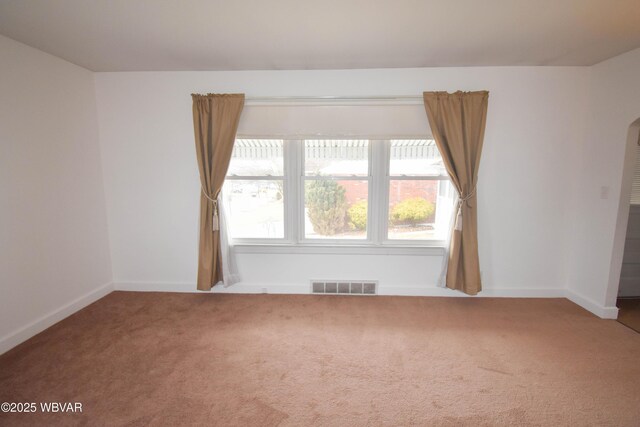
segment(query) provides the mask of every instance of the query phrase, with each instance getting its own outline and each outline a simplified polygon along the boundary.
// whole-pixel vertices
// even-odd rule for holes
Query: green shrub
[[[366,200],[362,200],[355,203],[348,209],[347,214],[349,221],[349,225],[352,229],[361,230],[365,230],[367,226],[367,206],[368,204]]]
[[[346,189],[336,182],[329,180],[314,180],[306,182],[306,206],[308,211],[308,215],[315,232],[322,235],[333,235],[343,230],[345,225],[345,220],[347,205],[345,194]]]
[[[421,197],[414,197],[416,198],[405,199],[394,206],[391,213],[391,221],[397,224],[409,224],[413,225],[424,221],[434,213],[434,204]]]

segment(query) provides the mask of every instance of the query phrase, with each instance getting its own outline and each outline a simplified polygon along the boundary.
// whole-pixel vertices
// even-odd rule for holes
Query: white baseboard
[[[310,294],[310,284],[306,286],[297,284],[284,285],[264,284],[251,284],[239,283],[228,287],[224,287],[220,285],[213,287],[211,292],[216,293],[233,293],[256,294],[266,293],[273,294]],[[167,292],[190,293],[199,293],[204,291],[197,290],[195,283],[177,282],[143,282],[132,281],[128,282],[114,282],[114,290],[121,291],[148,292]]]
[[[258,294],[262,293],[275,294],[310,294],[310,283],[302,284],[295,284],[275,285],[271,283],[239,283],[228,287],[216,286],[211,291],[215,293],[237,293]],[[548,298],[561,298],[565,297],[564,289],[556,288],[500,288],[496,289],[485,289],[476,297]],[[379,295],[412,296],[434,296],[457,297],[469,297],[463,293],[449,289],[433,286],[389,286],[379,285],[378,291]],[[160,292],[182,292],[191,293],[198,292],[195,283],[147,282],[114,282],[114,289],[125,291]]]
[[[103,297],[113,291],[113,283],[107,283],[59,308],[52,311],[42,316],[23,327],[0,338],[0,355],[39,333],[74,313]]]
[[[614,306],[613,307],[605,306],[601,305],[590,299],[585,297],[578,294],[575,291],[568,289],[565,290],[565,295],[567,299],[589,311],[599,317],[605,319],[617,319],[618,315],[618,308]]]
[[[533,298],[566,298],[596,315],[605,319],[616,319],[618,314],[618,307],[608,307],[602,306],[569,290],[561,288],[489,288],[482,291],[477,297]],[[274,294],[310,294],[310,284],[297,284],[275,285],[271,283],[260,284],[252,283],[239,283],[229,287],[215,286],[211,291],[215,293],[234,293],[257,294],[263,293]],[[379,285],[378,291],[379,295],[445,297],[470,297],[462,293],[450,289],[433,286],[389,286]],[[193,293],[197,292],[195,283],[149,282],[114,282],[115,290],[133,291],[172,292],[180,292]]]
[[[564,293],[563,289],[555,288],[491,288],[484,289],[478,295],[474,296],[480,298],[484,297],[517,298],[560,298],[564,297]],[[464,293],[446,288],[431,286],[433,287],[419,287],[415,286],[403,287],[379,286],[379,295],[411,296],[446,297],[471,297]]]
[[[114,282],[113,285],[115,291],[153,292],[169,292],[190,293],[201,292],[196,289],[196,283],[176,282],[153,282],[131,281],[126,282]]]

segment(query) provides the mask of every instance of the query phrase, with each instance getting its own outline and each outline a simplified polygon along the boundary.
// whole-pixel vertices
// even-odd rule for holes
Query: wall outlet
[[[265,287],[264,287],[260,290],[262,290],[262,294],[266,294],[268,293],[268,289]]]

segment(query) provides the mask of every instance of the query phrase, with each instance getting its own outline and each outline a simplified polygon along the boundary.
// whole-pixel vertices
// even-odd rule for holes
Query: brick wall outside
[[[402,200],[410,198],[421,197],[431,202],[435,205],[437,197],[438,185],[438,181],[430,181],[408,180],[404,181],[392,180],[390,184],[390,205],[393,206]],[[339,182],[346,190],[346,196],[348,204],[351,205],[359,201],[367,198],[368,183],[365,181],[341,181]]]

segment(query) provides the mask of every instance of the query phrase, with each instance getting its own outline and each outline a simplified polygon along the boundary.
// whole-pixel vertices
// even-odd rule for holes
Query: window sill
[[[395,246],[387,245],[383,246],[361,245],[331,245],[309,244],[235,244],[234,249],[237,254],[318,254],[341,255],[374,255],[397,256],[443,256],[445,252],[444,246]]]

